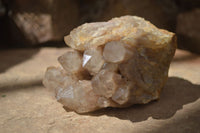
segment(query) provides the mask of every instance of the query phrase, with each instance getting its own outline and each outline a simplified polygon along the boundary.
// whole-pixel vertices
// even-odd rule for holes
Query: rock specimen
[[[80,113],[88,112],[107,107],[126,107],[135,104],[144,104],[159,98],[161,90],[163,87],[168,77],[168,72],[169,66],[175,52],[176,46],[176,38],[173,33],[163,30],[157,28],[149,22],[140,17],[132,16],[124,16],[119,18],[115,18],[107,22],[87,23],[71,31],[70,35],[64,37],[64,41],[74,50],[69,50],[58,58],[58,60],[63,67],[49,67],[46,72],[43,83],[48,88],[55,91],[56,97],[58,101],[68,108]]]

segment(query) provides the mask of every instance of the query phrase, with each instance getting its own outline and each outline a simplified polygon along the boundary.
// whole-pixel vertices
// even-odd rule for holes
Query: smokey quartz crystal
[[[176,39],[175,34],[158,28],[142,18],[134,16],[123,16],[119,18],[114,18],[107,22],[86,23],[72,30],[69,35],[64,37],[66,44],[72,48],[67,50],[65,54],[61,55],[58,60],[61,65],[60,67],[48,67],[44,77],[43,83],[45,87],[54,92],[58,102],[62,103],[64,106],[79,113],[84,113],[93,111],[101,108],[112,107],[126,107],[135,104],[144,104],[154,100],[159,99],[161,91],[167,80],[168,76],[168,71],[170,63],[174,55],[176,48]]]

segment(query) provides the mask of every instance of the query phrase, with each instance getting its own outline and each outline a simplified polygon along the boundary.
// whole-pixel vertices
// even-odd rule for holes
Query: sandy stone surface
[[[56,101],[50,92],[45,89],[42,84],[42,78],[47,66],[54,65],[55,67],[58,63],[56,58],[64,53],[67,49],[46,48],[41,49],[17,50],[0,51],[0,58],[1,62],[0,69],[0,133],[71,133],[122,133],[170,133],[199,133],[200,129],[199,125],[200,121],[200,56],[195,55],[185,51],[177,50],[176,55],[171,65],[169,75],[170,76],[167,83],[162,92],[160,100],[152,102],[146,105],[135,105],[131,107],[123,109],[119,109],[109,108],[82,115],[64,109],[61,104]]]

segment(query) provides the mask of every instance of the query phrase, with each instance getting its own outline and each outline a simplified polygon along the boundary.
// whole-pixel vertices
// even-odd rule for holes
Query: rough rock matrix
[[[115,18],[107,22],[86,23],[73,30],[69,35],[64,37],[65,43],[74,49],[69,50],[58,58],[61,67],[49,67],[46,72],[43,82],[45,86],[55,92],[57,100],[66,107],[79,113],[84,113],[107,107],[126,107],[135,104],[144,104],[159,98],[161,90],[163,87],[168,77],[168,71],[170,63],[174,55],[176,47],[176,38],[174,34],[165,30],[159,29],[150,23],[142,18],[134,16],[124,16],[119,18]]]

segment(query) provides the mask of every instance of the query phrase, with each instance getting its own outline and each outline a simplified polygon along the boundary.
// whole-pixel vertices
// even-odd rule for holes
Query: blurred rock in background
[[[192,52],[194,52],[200,54],[200,15],[200,0],[176,0],[177,5],[179,8],[179,13],[177,17],[176,31],[178,39],[178,47],[182,49],[188,50]]]
[[[145,1],[137,0],[0,0],[0,26],[1,30],[0,37],[0,44],[6,47],[24,47],[43,46],[47,46],[44,44],[50,44],[53,42],[59,42],[57,43],[53,43],[53,46],[59,46],[63,40],[64,35],[67,35],[74,28],[84,23],[89,22],[102,21],[106,21],[114,17],[118,17],[124,15],[134,15],[142,17],[150,21],[159,28],[163,28],[173,32],[177,32],[178,38],[178,47],[198,53],[200,53],[200,42],[199,35],[200,31],[199,26],[199,20],[200,0],[143,0]],[[64,44],[60,45],[64,47]]]
[[[178,6],[180,12],[188,11],[193,9],[196,8],[200,8],[200,0],[173,0],[175,1],[177,6]]]
[[[44,43],[50,41],[59,41],[63,40],[63,36],[67,34],[76,26],[77,26],[79,17],[78,5],[76,0],[14,0],[12,1],[6,0],[3,1],[8,5],[8,16],[10,35],[15,41],[11,43],[21,43],[21,45],[36,45],[42,43]]]
[[[200,53],[200,7],[199,9],[195,9],[191,11],[179,14],[177,18],[177,27],[176,31],[178,38],[178,42],[180,45],[181,43],[180,48],[187,49],[193,52]]]

